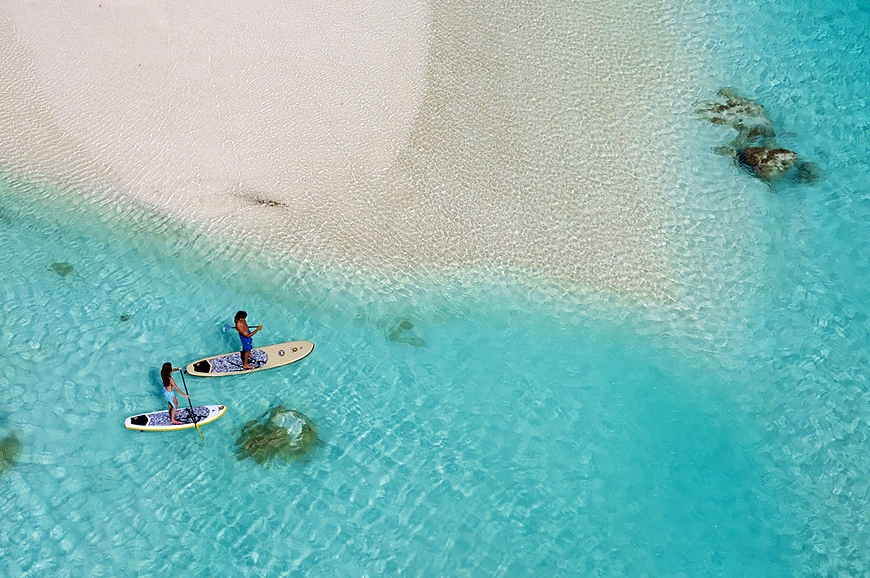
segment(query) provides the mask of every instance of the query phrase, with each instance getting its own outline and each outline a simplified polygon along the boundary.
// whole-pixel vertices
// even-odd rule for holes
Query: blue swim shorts
[[[242,346],[242,351],[247,352],[251,351],[253,346],[252,338],[247,337],[240,335],[240,338]]]

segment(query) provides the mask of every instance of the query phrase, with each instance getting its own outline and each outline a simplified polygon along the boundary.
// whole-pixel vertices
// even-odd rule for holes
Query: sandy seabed
[[[659,90],[685,73],[675,66],[666,16],[658,5],[625,7],[618,2],[549,2],[511,7],[483,2],[404,1],[308,3],[300,2],[200,0],[185,3],[103,0],[73,4],[48,0],[40,2],[4,2],[0,11],[0,62],[3,90],[0,100],[0,163],[4,169],[86,186],[268,246],[283,248],[299,259],[319,259],[382,268],[426,268],[448,266],[521,267],[591,284],[631,291],[660,291],[667,283],[669,258],[652,206],[660,202],[661,114],[670,104]]]

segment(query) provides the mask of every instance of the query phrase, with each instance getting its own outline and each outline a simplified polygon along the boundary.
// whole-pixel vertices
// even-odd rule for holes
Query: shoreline
[[[669,260],[653,205],[661,202],[655,119],[635,105],[638,95],[652,95],[663,79],[676,75],[658,43],[667,44],[666,29],[641,20],[647,12],[599,2],[547,12],[544,8],[523,7],[510,14],[466,4],[417,3],[385,18],[392,5],[368,8],[347,3],[330,11],[290,14],[275,6],[218,2],[194,7],[131,7],[109,2],[73,10],[64,29],[56,15],[70,10],[56,2],[35,8],[7,7],[0,42],[13,69],[14,98],[6,99],[3,124],[31,143],[21,148],[19,138],[0,141],[0,152],[14,170],[28,169],[50,179],[92,185],[120,202],[132,201],[222,235],[240,229],[252,246],[274,253],[287,252],[297,261],[318,260],[394,270],[467,267],[521,268],[613,291],[645,296],[669,294]],[[642,31],[650,45],[638,53],[624,47]],[[292,29],[298,43],[288,43],[283,34]],[[355,91],[367,91],[348,108]],[[664,107],[653,95],[648,107]]]

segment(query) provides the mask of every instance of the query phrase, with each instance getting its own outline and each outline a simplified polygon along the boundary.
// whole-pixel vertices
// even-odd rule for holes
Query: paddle
[[[236,328],[235,326],[231,326],[227,324],[223,324],[223,326],[222,330],[225,334],[228,331],[232,330],[236,330]]]
[[[204,441],[204,437],[198,425],[198,420],[194,410],[192,404],[186,384],[183,373],[183,369],[179,368],[179,372],[181,376],[186,395],[188,396],[188,400],[190,408],[191,415],[195,426],[203,441]]]

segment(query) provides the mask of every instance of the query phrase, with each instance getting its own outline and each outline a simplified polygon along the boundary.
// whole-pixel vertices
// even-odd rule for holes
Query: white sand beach
[[[0,101],[0,164],[4,169],[85,186],[226,232],[252,222],[241,234],[257,245],[285,250],[297,259],[322,259],[380,268],[463,266],[524,267],[594,285],[644,293],[666,284],[666,255],[651,205],[659,202],[661,113],[669,106],[661,87],[675,85],[680,75],[663,17],[649,8],[602,2],[505,7],[496,4],[341,0],[332,3],[205,0],[187,2],[100,0],[75,4],[46,0],[39,2],[3,2],[0,11],[0,51],[3,91]]]

